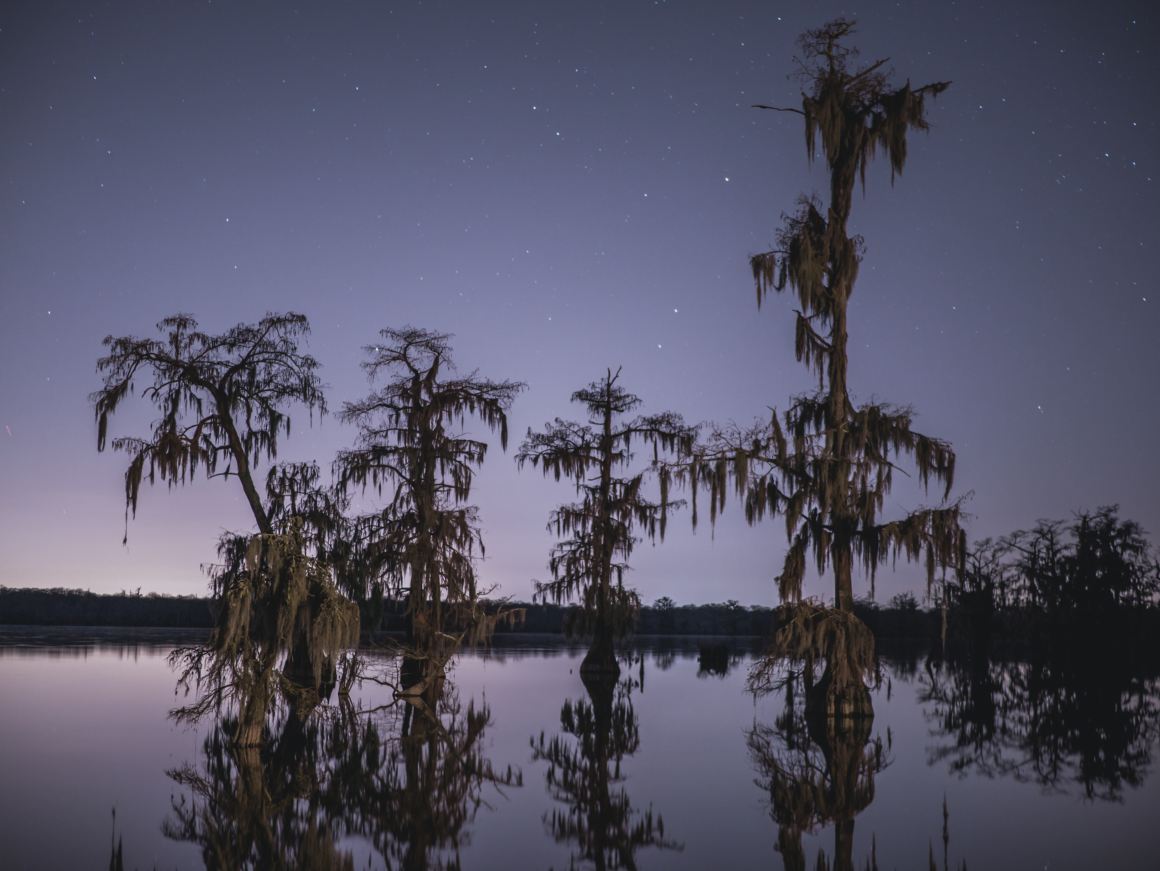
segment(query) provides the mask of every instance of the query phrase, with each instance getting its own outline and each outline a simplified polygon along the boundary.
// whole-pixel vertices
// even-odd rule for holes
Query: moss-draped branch
[[[325,412],[326,404],[314,357],[299,351],[299,343],[309,334],[309,325],[304,315],[292,313],[269,314],[256,324],[238,324],[218,336],[202,332],[193,316],[179,313],[157,324],[162,339],[108,336],[103,343],[108,352],[98,360],[97,369],[104,383],[91,397],[97,422],[97,448],[102,451],[108,445],[131,456],[125,476],[126,522],[136,511],[142,482],[165,481],[170,487],[186,483],[203,470],[208,477],[239,477],[259,530],[268,535],[273,529],[252,475],[253,463],[276,458],[280,438],[290,434],[289,406],[299,402],[312,415]],[[149,437],[108,437],[109,421],[126,399],[138,392],[162,414],[152,423]]]

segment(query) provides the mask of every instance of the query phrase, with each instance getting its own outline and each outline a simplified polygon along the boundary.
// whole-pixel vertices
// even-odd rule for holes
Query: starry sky
[[[918,428],[955,444],[973,539],[1112,502],[1159,535],[1160,299],[1154,267],[1160,235],[1160,132],[1152,106],[1160,79],[1158,14],[1148,2],[638,2],[181,2],[9,0],[0,14],[0,585],[201,593],[219,532],[250,527],[237,482],[146,490],[122,547],[123,455],[99,453],[88,394],[100,384],[93,368],[105,334],[149,334],[162,316],[189,310],[212,332],[283,309],[306,313],[332,408],[366,393],[361,350],[382,327],[408,324],[451,332],[460,368],[529,383],[511,413],[513,440],[555,416],[577,416],[569,394],[616,365],[649,412],[674,409],[690,420],[751,421],[814,383],[794,358],[792,300],[772,297],[757,311],[747,256],[764,249],[799,194],[826,191],[822,164],[808,164],[799,116],[752,110],[752,102],[795,105],[801,97],[791,73],[797,34],[840,14],[858,19],[863,58],[891,57],[897,80],[954,82],[930,108],[931,133],[912,136],[909,163],[892,188],[887,166],[876,165],[855,204],[851,230],[864,234],[867,251],[851,306],[851,388],[857,398],[913,405]],[[639,545],[630,579],[645,600],[773,602],[785,539],[781,521],[748,529],[732,504],[716,530],[675,520],[663,545]],[[515,465],[495,444],[475,490],[487,540],[483,580],[520,599],[546,574],[548,510],[572,490]],[[281,457],[328,461],[354,434],[331,415],[310,429],[303,415]],[[916,568],[879,575],[877,598],[923,586]],[[117,413],[113,433],[141,431],[152,417],[141,403]],[[900,478],[891,509],[934,501]]]

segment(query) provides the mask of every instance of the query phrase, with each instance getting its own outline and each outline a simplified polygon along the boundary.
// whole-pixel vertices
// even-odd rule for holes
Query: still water
[[[884,660],[870,733],[821,747],[800,722],[800,699],[782,692],[754,699],[744,688],[752,651],[689,641],[636,647],[615,691],[591,696],[578,677],[583,650],[546,642],[464,655],[456,663],[432,721],[376,684],[363,684],[350,706],[330,705],[299,730],[282,728],[259,753],[235,754],[213,722],[175,726],[167,712],[181,702],[166,655],[180,637],[13,629],[0,632],[0,866],[8,869],[105,868],[119,843],[125,869],[231,867],[247,855],[258,867],[531,869],[598,868],[814,868],[822,855],[830,867],[931,868],[1157,868],[1160,854],[1160,781],[1154,769],[1160,745],[1160,684],[1155,675],[1095,675],[1015,661],[950,665],[922,656]],[[377,673],[390,675],[390,657],[365,653]]]

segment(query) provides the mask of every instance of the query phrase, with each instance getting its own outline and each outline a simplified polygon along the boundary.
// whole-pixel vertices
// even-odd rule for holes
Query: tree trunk
[[[234,738],[235,744],[241,747],[257,747],[262,743],[262,739],[268,701],[265,692],[260,689],[253,689],[248,697],[241,699],[239,706],[239,718]]]
[[[826,669],[820,681],[807,692],[807,716],[811,719],[825,721],[839,731],[854,728],[859,721],[872,722],[874,714],[870,693],[860,675],[845,676],[842,669],[835,669],[831,663],[827,663]]]
[[[615,679],[595,682],[585,678],[585,685],[591,701],[594,716],[592,755],[586,762],[591,773],[590,786],[592,791],[590,795],[588,826],[592,836],[590,855],[597,871],[605,871],[608,867],[607,857],[613,844],[617,813],[613,812],[610,786],[609,765],[611,758],[613,704],[615,693]]]
[[[812,717],[837,720],[873,719],[873,708],[869,692],[863,680],[861,669],[847,664],[857,662],[848,646],[854,638],[850,633],[843,633],[837,636],[835,647],[830,652],[822,679],[807,692],[807,710]],[[835,610],[853,613],[852,572],[852,558],[849,543],[836,538],[832,558],[835,581]]]
[[[852,557],[849,540],[841,540],[835,535],[835,545],[833,549],[832,558],[834,573],[834,607],[840,611],[852,612],[854,599],[852,589]]]
[[[442,693],[446,677],[443,667],[442,661],[426,657],[417,657],[404,654],[400,670],[400,689],[398,694],[411,700],[424,700],[433,708]]]
[[[226,395],[220,389],[214,388],[213,393],[218,415],[226,432],[232,457],[235,465],[235,472],[240,482],[260,532],[264,535],[272,534],[273,530],[270,520],[253,480],[248,456],[234,423]]]
[[[867,719],[844,723],[835,721],[817,722],[809,725],[810,737],[824,753],[827,775],[827,815],[834,820],[834,852],[832,868],[836,871],[853,871],[854,817],[869,804],[873,796],[872,774],[866,772],[866,747],[870,737],[871,722]]]
[[[289,683],[297,690],[300,697],[321,694],[323,698],[328,697],[334,684],[333,666],[328,676],[324,666],[323,683],[327,685],[324,692],[316,685],[314,654],[311,648],[309,637],[310,628],[317,614],[317,603],[312,595],[304,606],[307,610],[304,620],[301,615],[295,615],[293,632],[283,674]],[[254,482],[249,459],[233,420],[225,394],[215,389],[214,394],[219,416],[226,432],[236,472],[261,535],[273,535],[273,527]]]
[[[779,826],[776,849],[781,855],[784,871],[807,871],[805,853],[802,842],[802,831],[796,827],[788,826]]]
[[[832,866],[833,871],[854,871],[853,857],[854,821],[852,816],[848,818],[838,818],[834,824],[834,858]]]
[[[593,642],[581,665],[582,679],[598,682],[615,682],[619,675],[619,667],[616,660],[610,623],[610,610],[613,538],[612,529],[611,486],[613,454],[612,418],[613,412],[611,403],[612,377],[610,370],[605,381],[605,404],[603,409],[602,432],[600,443],[601,464],[600,469],[599,508],[597,552],[599,576],[593,580],[598,586]]]
[[[619,676],[620,672],[611,635],[606,624],[602,622],[597,625],[594,637],[588,651],[581,664],[580,670],[582,678],[586,682],[615,682]]]

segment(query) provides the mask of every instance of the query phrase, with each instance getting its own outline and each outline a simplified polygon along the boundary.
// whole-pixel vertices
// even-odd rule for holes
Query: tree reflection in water
[[[199,845],[207,869],[250,868],[353,869],[353,857],[335,846],[340,831],[320,811],[322,769],[320,729],[316,719],[304,725],[290,716],[279,735],[266,735],[261,745],[239,747],[231,741],[236,725],[227,718],[215,723],[204,742],[200,765],[189,764],[169,772],[170,777],[190,793],[173,798],[172,815],[162,825],[166,837]]]
[[[890,762],[880,738],[870,738],[872,722],[865,718],[843,721],[821,719],[806,721],[804,694],[798,687],[800,676],[790,673],[784,683],[785,707],[772,726],[756,724],[746,734],[748,748],[758,775],[756,783],[768,796],[770,814],[778,827],[778,848],[787,871],[804,871],[807,865],[801,836],[834,823],[834,859],[831,867],[823,851],[818,855],[817,868],[853,869],[854,818],[873,801],[875,776]],[[872,855],[870,868],[877,865]]]
[[[531,739],[533,760],[548,763],[546,778],[550,797],[565,807],[555,807],[544,815],[545,827],[558,843],[576,844],[569,867],[591,867],[597,869],[636,869],[636,851],[645,847],[680,851],[684,846],[665,837],[663,818],[650,807],[643,812],[634,809],[626,788],[622,761],[636,752],[640,744],[639,723],[631,702],[631,692],[640,686],[640,678],[628,678],[617,681],[585,680],[588,699],[566,700],[560,712],[561,733],[548,739],[543,733]]]
[[[459,869],[461,846],[469,842],[472,824],[488,790],[522,785],[522,774],[509,768],[498,772],[483,755],[484,735],[491,718],[488,707],[462,706],[453,687],[446,685],[416,703],[400,703],[368,717],[347,704],[320,712],[303,725],[289,717],[278,735],[268,733],[260,747],[238,748],[230,740],[232,723],[218,721],[205,740],[201,762],[170,771],[170,777],[190,793],[173,800],[172,815],[162,826],[167,837],[197,844],[208,869],[354,869],[354,859],[345,838],[371,846],[370,865],[407,869]]]
[[[1124,663],[1086,659],[1081,662],[1001,662],[978,657],[961,661],[940,661],[930,658],[920,681],[919,701],[926,706],[926,715],[939,738],[950,739],[929,749],[931,764],[946,760],[953,772],[1008,777],[1041,785],[1047,790],[1063,792],[1078,786],[1086,799],[1120,801],[1125,787],[1137,787],[1143,782],[1160,729],[1160,677],[1124,667]]]

